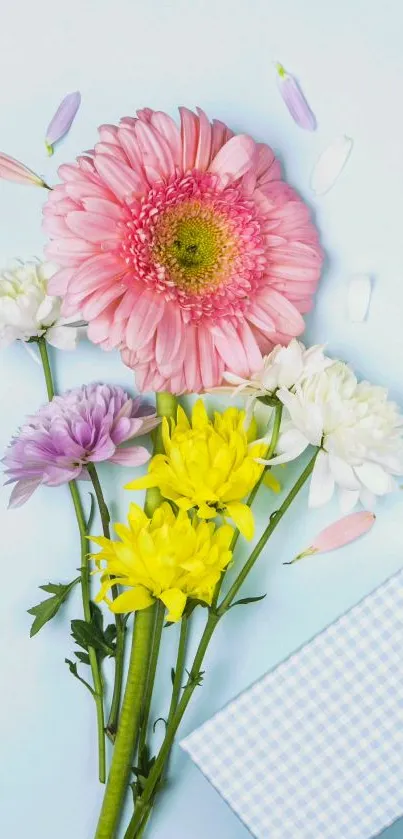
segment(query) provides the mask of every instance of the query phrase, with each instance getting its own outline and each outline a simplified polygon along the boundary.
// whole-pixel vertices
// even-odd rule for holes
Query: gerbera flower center
[[[201,201],[186,201],[181,204],[165,211],[156,225],[153,248],[153,256],[156,262],[165,269],[176,286],[185,290],[206,293],[211,287],[215,287],[222,278],[223,268],[231,262],[236,252],[235,244],[228,228],[228,222],[217,210],[210,206],[203,205]]]

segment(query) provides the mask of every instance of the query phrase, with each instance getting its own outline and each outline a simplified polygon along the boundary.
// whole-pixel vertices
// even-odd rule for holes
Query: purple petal
[[[69,94],[63,99],[49,125],[46,134],[46,145],[50,154],[53,154],[53,145],[65,136],[69,130],[75,117],[81,102],[81,93],[77,91]]]
[[[25,479],[17,482],[12,491],[9,501],[9,508],[16,508],[23,505],[31,496],[41,483],[41,479]]]
[[[278,86],[283,99],[293,119],[301,128],[312,131],[316,130],[317,124],[315,116],[311,110],[295,78],[286,72],[284,68],[281,64],[277,64],[278,80]]]
[[[137,466],[142,465],[150,459],[150,453],[143,447],[136,446],[117,450],[115,453],[108,461],[123,466]]]
[[[111,431],[111,437],[116,446],[128,439],[135,434],[142,425],[142,421],[139,419],[132,420],[125,416],[121,416],[113,425]]]

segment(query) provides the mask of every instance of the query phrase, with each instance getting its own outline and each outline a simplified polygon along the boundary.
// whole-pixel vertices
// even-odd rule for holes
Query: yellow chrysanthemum
[[[193,407],[191,424],[182,408],[178,407],[177,422],[163,418],[162,429],[165,454],[156,455],[150,462],[147,475],[126,485],[126,489],[140,489],[158,487],[164,497],[173,501],[182,510],[196,509],[199,517],[206,519],[221,515],[231,518],[244,536],[249,539],[254,535],[254,520],[250,508],[242,502],[257,482],[264,467],[254,459],[265,455],[268,443],[256,442],[256,426],[254,419],[246,432],[245,427],[245,412],[231,406],[221,414],[215,412],[213,421],[209,420],[202,400],[198,400]]]
[[[104,537],[90,537],[102,550],[94,556],[102,574],[100,591],[96,598],[97,602],[105,600],[114,613],[124,613],[148,608],[157,598],[167,606],[169,622],[180,620],[188,598],[196,599],[211,604],[215,586],[233,556],[229,548],[234,529],[227,525],[216,528],[213,523],[190,518],[186,512],[180,509],[176,516],[169,503],[165,502],[154,513],[151,519],[136,504],[131,504],[128,517],[128,525],[116,524],[115,529],[120,541],[113,541]],[[128,588],[113,601],[109,598],[108,593],[112,583],[110,575],[115,576],[113,582]]]

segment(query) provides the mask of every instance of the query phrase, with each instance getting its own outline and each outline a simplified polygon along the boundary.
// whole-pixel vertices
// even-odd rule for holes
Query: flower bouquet
[[[0,277],[0,340],[3,346],[19,340],[42,362],[48,402],[23,423],[4,455],[6,481],[13,485],[9,506],[23,505],[38,487],[68,485],[78,525],[79,569],[70,582],[41,585],[47,597],[29,610],[34,618],[30,635],[35,635],[55,616],[75,586],[82,588],[82,614],[70,623],[76,651],[66,664],[95,700],[100,782],[107,783],[94,839],[116,838],[128,789],[133,792],[133,813],[123,832],[126,839],[152,835],[151,816],[168,773],[171,749],[193,693],[203,684],[205,654],[228,609],[262,599],[242,597],[242,585],[302,487],[309,483],[309,506],[325,504],[337,488],[344,517],[323,532],[296,559],[318,551],[333,549],[365,533],[374,522],[373,501],[395,489],[394,476],[403,472],[402,418],[384,389],[358,380],[347,364],[327,357],[322,346],[307,348],[298,341],[320,277],[323,258],[317,232],[305,203],[282,178],[279,162],[268,145],[234,133],[218,119],[211,123],[202,110],[180,109],[180,127],[168,114],[145,109],[115,125],[101,125],[96,148],[59,167],[60,183],[52,187],[24,165],[5,155],[0,155],[0,176],[47,189],[43,226],[50,239],[44,263],[15,264]],[[89,339],[104,350],[119,350],[124,364],[134,371],[137,391],[155,393],[155,407],[116,386],[90,382],[56,396],[48,345],[71,350],[84,324]],[[112,522],[96,466],[105,461],[128,467],[128,510],[126,523]],[[158,667],[166,676],[165,731],[159,749],[153,746],[152,695]],[[49,150],[70,124],[79,103],[76,95],[58,113],[46,138]],[[256,540],[252,502],[263,483],[267,496],[267,522]],[[195,609],[204,611],[205,621],[193,659],[189,659],[187,641]],[[287,469],[282,471],[283,496],[272,467],[302,458],[296,483],[288,487]],[[163,632],[176,632],[177,662],[168,662],[159,655]],[[212,391],[228,396],[228,406],[210,416],[203,395]],[[103,666],[105,659],[113,660],[114,674],[110,700]],[[248,558],[242,562],[237,555],[238,539],[254,542]],[[146,474],[133,480],[129,469],[148,463]],[[92,505],[85,510],[82,488],[90,485]],[[153,453],[137,442],[150,433]],[[132,491],[146,490],[144,510]],[[103,533],[92,526],[97,507]],[[186,394],[198,394],[190,409]],[[351,513],[359,502],[366,509]]]

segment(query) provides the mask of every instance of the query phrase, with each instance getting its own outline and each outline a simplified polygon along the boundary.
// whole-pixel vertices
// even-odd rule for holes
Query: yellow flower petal
[[[175,622],[181,619],[186,604],[187,596],[178,588],[172,588],[162,592],[159,599],[164,603],[168,610],[167,620],[171,622]]]
[[[151,472],[146,475],[139,478],[125,485],[124,484],[124,489],[131,490],[153,488],[151,487],[159,486],[155,475]]]
[[[265,473],[263,480],[264,485],[266,486],[276,493],[280,492],[282,487],[279,481],[270,470]]]
[[[120,614],[144,609],[153,604],[154,600],[147,588],[140,586],[135,586],[135,587],[122,593],[111,603],[110,607],[112,612]]]
[[[176,428],[186,431],[190,429],[190,424],[187,416],[184,410],[181,406],[178,406],[177,411],[177,415]]]
[[[213,507],[211,507],[204,502],[201,502],[198,506],[198,514],[200,518],[205,519],[209,519],[215,517],[217,514],[217,510]]]
[[[249,540],[253,538],[254,532],[254,517],[249,507],[245,504],[238,502],[231,502],[226,505],[226,514],[232,519],[239,530],[244,537]]]
[[[192,423],[193,429],[202,429],[209,425],[209,420],[203,400],[199,399],[194,405],[192,411]]]

